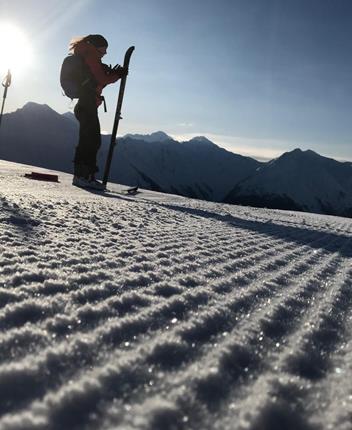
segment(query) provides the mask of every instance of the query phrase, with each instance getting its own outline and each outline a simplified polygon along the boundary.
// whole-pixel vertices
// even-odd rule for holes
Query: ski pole
[[[104,174],[102,184],[106,186],[108,179],[110,169],[111,165],[114,147],[116,146],[116,138],[119,122],[121,118],[121,110],[127,78],[126,74],[121,80],[116,110],[110,144],[109,150],[105,166]],[[135,48],[136,47],[132,46],[125,52],[124,62],[123,66],[125,70],[128,70],[131,56]]]
[[[8,89],[11,84],[11,73],[9,69],[8,72],[2,83],[2,85],[4,88],[3,98],[1,110],[0,117],[0,127],[3,115],[4,107]]]

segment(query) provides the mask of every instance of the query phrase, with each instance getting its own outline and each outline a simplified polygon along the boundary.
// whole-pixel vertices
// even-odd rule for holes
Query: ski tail
[[[124,190],[124,192],[126,192],[128,194],[133,194],[137,193],[139,188],[138,186],[133,186],[135,187],[131,187]]]

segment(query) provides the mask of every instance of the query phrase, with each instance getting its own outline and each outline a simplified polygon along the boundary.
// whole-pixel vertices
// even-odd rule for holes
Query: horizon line
[[[175,141],[180,143],[188,141],[195,137],[204,137],[217,146],[233,154],[251,158],[264,163],[269,162],[279,157],[285,153],[292,152],[294,149],[283,149],[285,148],[275,149],[269,146],[271,142],[276,145],[281,145],[286,141],[282,140],[261,138],[252,138],[240,136],[223,135],[219,134],[198,132],[199,133],[189,133],[181,134],[172,132],[168,133],[159,129],[153,132],[127,132],[116,137],[123,137],[128,134],[138,134],[147,136],[161,131]],[[74,117],[74,114],[69,110],[62,113],[59,112],[46,103],[40,103],[31,101],[27,101],[23,106],[4,114],[5,115],[12,113],[24,108],[28,104],[32,104],[40,106],[45,106],[62,116],[68,113]],[[352,159],[322,154],[310,149],[312,151],[323,157],[332,159],[342,163],[351,163]],[[111,136],[111,132],[105,130],[101,130],[101,136]],[[295,149],[302,149],[298,146],[303,142],[293,142],[289,142],[296,144]],[[252,143],[246,146],[242,146],[244,142]],[[259,145],[261,143],[264,145]]]

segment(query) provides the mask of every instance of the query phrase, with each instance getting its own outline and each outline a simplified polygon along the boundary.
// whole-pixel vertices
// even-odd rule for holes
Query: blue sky
[[[108,63],[122,62],[125,50],[132,45],[137,46],[132,58],[123,109],[124,120],[120,122],[120,133],[146,133],[162,130],[175,137],[187,139],[195,135],[205,135],[216,143],[240,154],[271,158],[298,147],[302,149],[312,149],[324,155],[340,159],[352,160],[352,102],[352,2],[348,0],[131,0],[78,0],[72,1],[34,0],[0,0],[0,23],[9,22],[21,28],[29,38],[34,54],[33,64],[17,79],[14,72],[13,85],[9,91],[6,111],[13,111],[29,101],[47,104],[60,113],[73,109],[69,100],[62,96],[59,84],[59,71],[71,37],[93,33],[103,34],[109,41],[108,55],[103,59]],[[109,113],[99,112],[103,131],[111,132],[118,88],[115,84],[105,90]]]

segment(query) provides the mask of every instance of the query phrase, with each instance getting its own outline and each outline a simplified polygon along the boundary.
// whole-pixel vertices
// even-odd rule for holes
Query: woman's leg
[[[97,169],[96,160],[98,151],[101,145],[101,132],[96,103],[94,94],[94,97],[81,97],[75,107],[75,115],[80,124],[79,135],[79,141],[75,151],[74,164],[74,175],[82,177],[89,178],[89,176],[94,175]]]

